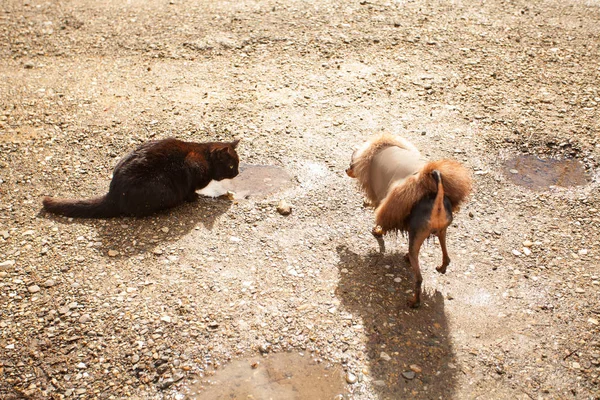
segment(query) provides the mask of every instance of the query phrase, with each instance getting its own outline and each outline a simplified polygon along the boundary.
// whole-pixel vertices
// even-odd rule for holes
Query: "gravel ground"
[[[4,0],[0,5],[0,387],[1,398],[183,398],[193,380],[211,375],[233,360],[262,353],[301,352],[323,364],[342,367],[348,381],[343,396],[350,399],[443,398],[511,399],[600,398],[600,215],[599,211],[600,4],[596,0],[572,1],[309,1],[75,0],[66,1]],[[410,310],[405,302],[413,280],[402,258],[407,239],[388,237],[382,254],[370,231],[374,215],[344,172],[353,146],[381,129],[408,137],[429,157],[454,157],[474,170],[475,191],[449,231],[450,268],[444,277],[434,272],[441,255],[434,241],[421,251],[425,295],[421,309]],[[145,219],[71,220],[40,213],[42,196],[85,197],[106,192],[116,160],[144,141],[170,136],[193,141],[242,139],[239,151],[244,164],[280,166],[293,178],[276,193],[235,200],[207,198]],[[524,155],[577,160],[587,173],[587,185],[532,190],[514,184],[505,170],[507,160]],[[276,209],[282,198],[292,207],[291,215],[281,216]]]

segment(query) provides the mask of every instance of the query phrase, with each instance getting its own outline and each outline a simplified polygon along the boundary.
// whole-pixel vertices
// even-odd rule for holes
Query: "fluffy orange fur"
[[[453,212],[457,211],[472,189],[472,178],[469,170],[455,160],[443,159],[426,163],[417,174],[410,176],[400,183],[390,188],[386,197],[378,206],[375,212],[376,224],[380,226],[384,232],[399,230],[407,231],[406,220],[413,206],[424,197],[437,192],[437,187],[435,181],[431,175],[431,171],[438,170],[441,174],[444,194],[450,201]],[[384,134],[370,141],[366,149],[359,149],[359,152],[352,161],[352,171],[369,200],[375,202],[375,195],[369,183],[370,165],[373,156],[388,146],[398,146],[405,149],[418,151],[411,143],[405,140],[388,134]]]
[[[442,176],[444,191],[452,206],[452,211],[456,212],[471,190],[472,180],[469,171],[457,161],[445,159],[427,163],[417,174],[406,179],[402,184],[392,187],[383,201],[376,210],[376,223],[386,232],[392,230],[408,230],[404,223],[414,204],[424,197],[437,191],[435,182],[431,176],[432,170],[439,170]]]

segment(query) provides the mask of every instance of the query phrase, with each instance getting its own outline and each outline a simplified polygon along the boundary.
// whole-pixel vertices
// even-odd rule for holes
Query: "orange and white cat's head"
[[[350,166],[345,171],[348,176],[352,178],[356,178],[357,177],[354,169],[356,165],[356,163],[362,156],[369,147],[371,145],[371,141],[367,141],[361,145],[353,147],[353,152],[351,157]]]

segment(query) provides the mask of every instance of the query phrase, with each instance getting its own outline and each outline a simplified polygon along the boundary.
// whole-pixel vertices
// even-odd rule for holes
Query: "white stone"
[[[15,265],[15,260],[8,260],[1,263],[0,264],[0,269],[9,269]]]
[[[32,293],[36,293],[40,291],[40,287],[36,285],[33,285],[28,287],[28,291]]]

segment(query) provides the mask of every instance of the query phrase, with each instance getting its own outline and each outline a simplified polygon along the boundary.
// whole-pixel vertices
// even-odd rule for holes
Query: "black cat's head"
[[[214,174],[213,179],[219,181],[225,179],[231,179],[238,175],[239,171],[238,167],[239,165],[239,158],[235,149],[239,143],[239,139],[229,143],[221,143],[216,147],[211,150],[212,163]]]

